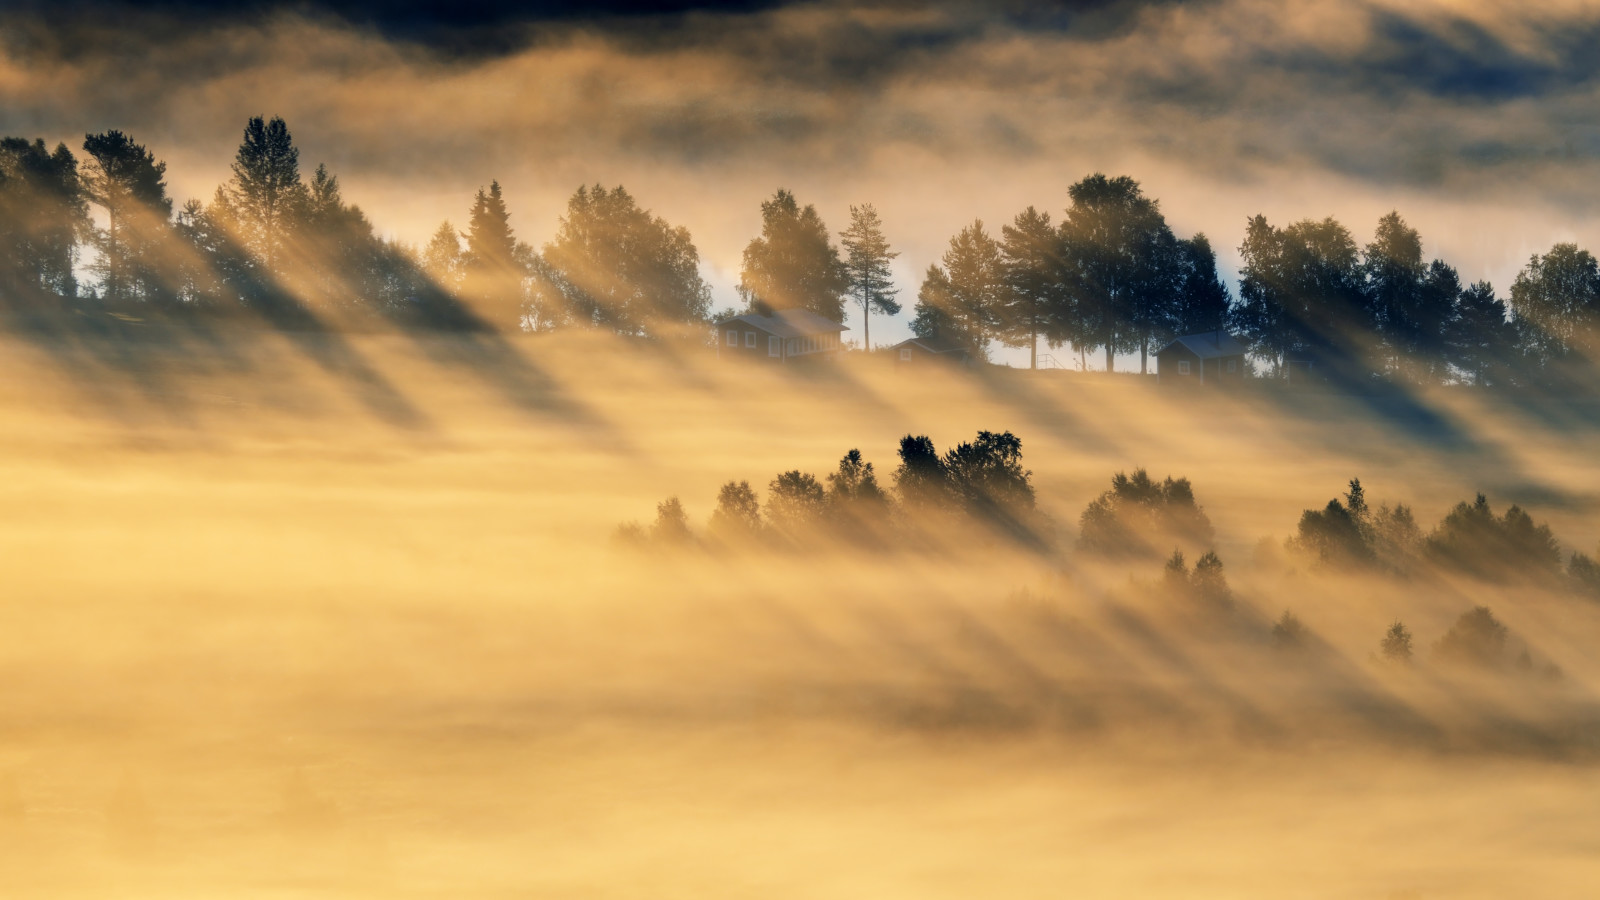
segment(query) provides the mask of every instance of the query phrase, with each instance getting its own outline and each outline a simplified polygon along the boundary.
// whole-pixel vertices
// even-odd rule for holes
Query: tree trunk
[[[1030,333],[1030,369],[1037,369],[1037,330],[1036,327]]]
[[[1148,338],[1141,338],[1140,355],[1140,374],[1143,375],[1147,374],[1147,360]]]
[[[871,350],[870,339],[870,301],[864,303],[863,322],[863,336],[865,351],[870,354]]]
[[[1108,340],[1106,347],[1106,366],[1105,370],[1108,374],[1114,371],[1114,348],[1112,343]]]

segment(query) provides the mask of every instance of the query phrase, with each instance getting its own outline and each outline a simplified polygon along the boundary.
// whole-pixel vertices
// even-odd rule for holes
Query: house
[[[1158,380],[1167,383],[1225,384],[1242,382],[1246,372],[1245,360],[1246,346],[1232,335],[1219,330],[1178,337],[1156,353]]]
[[[936,361],[967,365],[971,360],[971,354],[967,347],[951,339],[936,335],[932,337],[912,337],[889,348],[898,364],[914,364]]]
[[[769,359],[786,362],[792,359],[831,359],[841,350],[841,333],[849,329],[839,323],[805,309],[793,308],[773,311],[768,315],[750,312],[717,323],[719,356],[736,358]]]

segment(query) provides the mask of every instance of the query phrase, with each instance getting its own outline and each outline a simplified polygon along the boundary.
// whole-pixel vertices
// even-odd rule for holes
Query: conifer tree
[[[985,231],[982,220],[976,220],[952,238],[940,265],[930,266],[920,290],[912,331],[922,338],[941,336],[961,344],[976,358],[987,359],[987,342],[995,333],[1009,293],[999,244]]]
[[[309,196],[299,172],[297,150],[284,120],[276,116],[269,122],[258,116],[248,122],[232,168],[233,176],[229,183],[218,189],[216,200],[220,219],[234,232],[239,243],[254,257],[269,276],[278,277],[295,226],[302,218]]]
[[[1058,232],[1052,224],[1048,213],[1041,213],[1031,206],[1016,216],[1010,225],[1003,226],[1000,245],[1007,285],[1006,301],[999,313],[1002,339],[1012,346],[1029,346],[1031,369],[1037,369],[1038,345],[1041,335],[1056,347],[1066,335],[1065,326],[1070,319],[1069,299],[1062,288],[1062,249]]]
[[[497,327],[520,328],[522,297],[522,280],[525,270],[522,253],[509,223],[509,213],[498,181],[493,181],[487,191],[480,188],[475,196],[464,238],[466,244],[462,261],[463,291]]]
[[[158,289],[156,274],[161,248],[169,232],[172,203],[165,190],[166,162],[157,162],[147,149],[118,130],[86,135],[83,148],[94,164],[83,175],[87,199],[105,209],[108,226],[94,236],[100,255],[96,268],[101,277],[102,296],[113,302],[133,298],[149,299]]]
[[[850,207],[851,225],[841,235],[841,242],[846,252],[844,264],[852,297],[861,306],[862,314],[864,350],[871,352],[870,317],[875,312],[892,315],[900,312],[901,306],[895,298],[899,292],[892,284],[890,264],[899,254],[891,249],[883,233],[880,219],[872,204]]]

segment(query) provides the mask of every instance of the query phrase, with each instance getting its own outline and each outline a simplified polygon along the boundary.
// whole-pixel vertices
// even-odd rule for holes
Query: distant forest
[[[246,312],[392,321],[411,326],[537,332],[588,327],[647,337],[712,340],[709,322],[740,312],[800,307],[840,321],[848,305],[870,317],[902,310],[889,265],[896,255],[871,204],[856,205],[837,241],[814,208],[781,189],[761,204],[762,230],[744,250],[738,305],[715,311],[690,233],[643,208],[623,187],[583,186],[572,194],[553,240],[537,250],[516,238],[498,182],[477,191],[462,229],[447,220],[421,248],[382,238],[360,209],[343,201],[338,178],[320,164],[307,180],[285,121],[250,118],[228,179],[210,199],[175,206],[165,184],[166,164],[118,130],[86,136],[81,153],[17,137],[0,140],[0,298],[11,311],[102,310],[176,316]],[[1600,267],[1592,253],[1566,242],[1530,259],[1503,299],[1487,281],[1464,285],[1452,265],[1423,257],[1421,236],[1395,212],[1383,217],[1365,246],[1333,218],[1274,225],[1259,215],[1245,223],[1238,297],[1218,277],[1214,248],[1203,233],[1179,238],[1133,178],[1092,174],[1072,186],[1060,221],[1030,206],[994,233],[976,220],[953,237],[940,262],[929,267],[917,292],[912,329],[964,345],[981,360],[993,345],[1027,348],[1071,346],[1086,368],[1088,359],[1138,353],[1142,373],[1154,352],[1174,336],[1223,328],[1246,343],[1256,375],[1280,378],[1300,364],[1337,380],[1518,385],[1561,382],[1588,367],[1600,335]]]

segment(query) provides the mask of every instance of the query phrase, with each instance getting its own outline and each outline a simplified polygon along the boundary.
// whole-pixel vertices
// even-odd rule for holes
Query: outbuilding
[[[937,335],[930,337],[911,337],[889,348],[897,364],[916,364],[936,361],[953,364],[964,365],[970,364],[972,356],[967,347],[956,341]]]
[[[1243,382],[1246,371],[1245,360],[1246,346],[1234,336],[1224,331],[1210,331],[1176,338],[1156,353],[1158,380],[1163,383],[1230,384]]]

